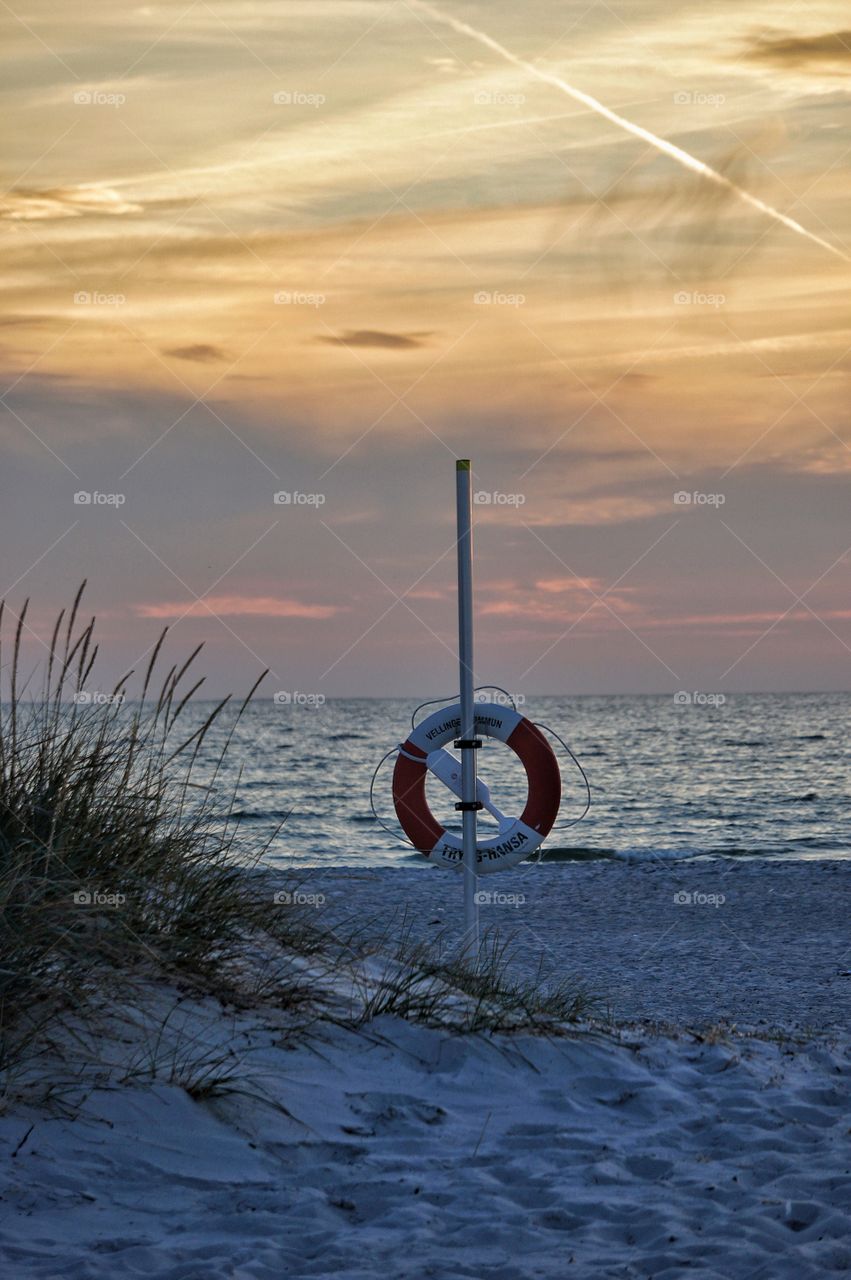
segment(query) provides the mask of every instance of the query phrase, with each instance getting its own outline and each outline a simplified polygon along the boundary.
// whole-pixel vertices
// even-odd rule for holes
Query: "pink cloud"
[[[648,617],[644,625],[649,627],[670,628],[689,627],[693,626],[702,628],[717,627],[725,629],[737,627],[748,628],[761,628],[769,625],[793,622],[807,622],[813,620],[813,614],[805,608],[795,608],[788,612],[783,605],[772,611],[733,613],[713,613],[663,617]],[[851,609],[818,608],[813,606],[814,613],[824,621],[845,621],[851,618]]]
[[[167,619],[188,616],[256,616],[282,618],[295,618],[325,620],[342,611],[340,606],[312,604],[288,598],[279,598],[268,596],[221,595],[206,597],[188,605],[184,602],[158,602],[133,606],[138,616]]]
[[[609,620],[616,622],[612,615],[627,615],[631,617],[642,612],[641,606],[614,593],[609,594],[597,601],[592,594],[583,593],[583,597],[562,603],[528,594],[511,599],[496,600],[485,603],[478,611],[484,617],[517,618],[558,625],[570,624],[589,617],[593,612],[595,624],[599,625],[601,618],[605,625]]]
[[[535,588],[550,594],[558,594],[590,591],[600,595],[606,588],[601,580],[592,578],[586,579],[575,577],[558,577],[541,579],[535,582]]]
[[[414,600],[435,601],[441,601],[449,597],[450,594],[448,590],[444,590],[429,588],[417,588],[406,593],[408,599]]]

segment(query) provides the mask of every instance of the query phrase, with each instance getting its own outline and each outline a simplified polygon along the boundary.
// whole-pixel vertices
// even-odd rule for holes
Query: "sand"
[[[170,1280],[270,1280],[343,1277],[347,1280],[516,1280],[577,1277],[731,1280],[808,1280],[851,1271],[851,1047],[827,996],[815,1007],[820,1025],[805,1037],[586,1025],[555,1035],[463,1035],[382,1016],[358,1030],[324,1021],[293,1041],[286,1014],[271,1008],[233,1009],[159,985],[131,1023],[116,1009],[83,1082],[47,1106],[19,1103],[0,1118],[0,1272],[12,1280],[110,1280],[133,1276]],[[698,871],[572,866],[560,881],[523,875],[526,886],[550,884],[534,902],[556,960],[619,980],[623,1010],[661,1022],[678,1013],[733,1013],[755,999],[772,1027],[789,1014],[798,1027],[801,999],[838,979],[844,870],[738,865],[719,884],[740,912],[729,928],[750,927],[747,942],[722,942],[717,923],[728,903],[682,918],[684,934],[647,952],[630,988],[625,982],[650,934],[666,921],[662,903],[682,873],[695,893]],[[447,877],[393,872],[326,877],[325,890],[368,897],[391,876],[402,899],[406,879],[427,897],[422,926],[451,910]],[[602,928],[607,900],[622,924]],[[707,867],[706,884],[718,889],[720,867]],[[780,925],[801,922],[790,942]],[[571,886],[569,898],[553,892],[555,882]]]
[[[788,862],[739,858],[669,863],[658,861],[626,864],[613,861],[527,865],[480,880],[483,891],[496,897],[480,906],[481,926],[512,937],[517,971],[549,978],[575,974],[599,995],[619,1021],[643,1020],[689,1026],[711,1025],[723,1021],[750,1029],[785,1028],[808,1034],[851,1029],[851,861]],[[403,915],[416,938],[457,937],[463,921],[460,877],[427,867],[423,869],[322,871],[304,872],[303,889],[326,897],[325,910],[337,920],[375,921],[375,933]]]

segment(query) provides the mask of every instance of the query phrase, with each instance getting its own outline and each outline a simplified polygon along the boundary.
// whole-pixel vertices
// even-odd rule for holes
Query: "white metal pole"
[[[464,905],[465,922],[462,954],[469,960],[477,963],[479,946],[479,918],[477,896],[476,830],[477,824],[477,775],[473,664],[472,525],[472,506],[471,465],[469,460],[457,460],[456,466],[458,601],[461,726],[459,740],[461,755],[461,803],[456,807],[462,810]]]

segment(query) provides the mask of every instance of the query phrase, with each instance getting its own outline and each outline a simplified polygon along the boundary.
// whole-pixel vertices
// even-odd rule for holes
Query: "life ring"
[[[522,815],[497,835],[477,842],[477,872],[482,875],[512,867],[540,846],[555,822],[561,798],[561,777],[557,757],[540,729],[515,710],[492,703],[477,703],[475,709],[475,735],[499,739],[512,749],[524,765],[528,782],[528,797]],[[393,776],[393,798],[397,817],[414,847],[435,863],[456,868],[462,866],[463,850],[460,837],[446,830],[431,813],[425,792],[429,755],[460,735],[461,722],[460,703],[428,715],[413,731],[399,749]]]

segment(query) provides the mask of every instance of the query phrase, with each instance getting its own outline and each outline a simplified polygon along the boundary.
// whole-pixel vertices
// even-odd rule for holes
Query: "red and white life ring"
[[[477,869],[479,874],[486,874],[514,866],[540,846],[555,822],[561,798],[561,777],[557,759],[549,743],[537,726],[513,709],[492,703],[477,703],[475,710],[475,735],[499,739],[512,749],[524,765],[528,782],[528,798],[522,815],[498,835],[477,842]],[[436,863],[457,868],[462,865],[463,853],[460,836],[446,830],[430,811],[426,795],[427,760],[429,754],[460,735],[460,703],[433,713],[419,724],[400,748],[393,775],[393,798],[397,816],[408,838],[419,851]]]

